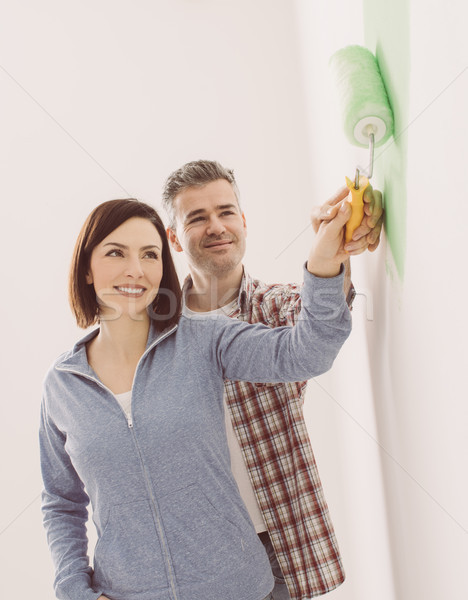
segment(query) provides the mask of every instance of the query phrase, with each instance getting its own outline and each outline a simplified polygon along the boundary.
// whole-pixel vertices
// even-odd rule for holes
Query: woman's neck
[[[121,361],[133,361],[140,358],[146,347],[150,324],[149,317],[145,314],[140,321],[128,316],[122,316],[114,320],[101,319],[100,330],[97,336],[93,340],[94,351],[113,359]]]

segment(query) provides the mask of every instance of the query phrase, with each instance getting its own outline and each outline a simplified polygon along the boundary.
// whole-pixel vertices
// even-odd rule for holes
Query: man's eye
[[[233,215],[234,213],[234,211],[228,210],[226,211],[222,211],[224,212],[220,214],[223,216],[228,215]]]
[[[198,217],[192,218],[189,222],[189,224],[196,223],[194,222],[200,221],[204,219],[204,217],[200,216]]]

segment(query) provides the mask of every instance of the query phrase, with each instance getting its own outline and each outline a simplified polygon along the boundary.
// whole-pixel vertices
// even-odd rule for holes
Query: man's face
[[[168,229],[168,236],[173,248],[178,252],[185,251],[190,267],[204,274],[219,276],[226,275],[233,271],[240,265],[245,252],[247,230],[244,216],[241,212],[232,186],[227,180],[220,179],[200,187],[194,187],[188,188],[176,196],[174,203],[176,219],[176,230]]]

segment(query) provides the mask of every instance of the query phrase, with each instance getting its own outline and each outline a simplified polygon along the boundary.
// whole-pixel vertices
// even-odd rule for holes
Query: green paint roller
[[[339,50],[330,58],[330,67],[336,84],[343,120],[343,128],[348,139],[352,144],[362,147],[369,147],[370,151],[369,165],[367,170],[357,167],[354,182],[346,178],[347,185],[350,190],[348,199],[352,207],[352,215],[346,226],[345,241],[350,242],[354,231],[360,224],[364,215],[363,200],[363,194],[373,173],[374,146],[383,145],[393,133],[393,115],[376,58],[368,49],[357,45],[352,45]],[[359,175],[364,171],[366,176]]]

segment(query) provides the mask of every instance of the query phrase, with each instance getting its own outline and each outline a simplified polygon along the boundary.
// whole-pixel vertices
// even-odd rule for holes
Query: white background
[[[299,280],[312,233],[307,221],[312,205],[324,201],[352,172],[361,152],[349,146],[341,130],[327,69],[328,58],[337,48],[365,40],[360,1],[216,0],[0,1],[0,115],[2,384],[0,555],[0,597],[52,599],[52,568],[41,524],[37,432],[42,377],[53,359],[79,337],[66,301],[67,270],[76,235],[91,208],[110,198],[133,196],[158,206],[164,177],[185,162],[199,158],[216,159],[235,170],[249,227],[247,265],[251,274],[269,281]],[[347,571],[347,582],[328,597],[338,600],[457,600],[467,597],[461,580],[467,563],[467,492],[466,291],[467,152],[468,46],[463,28],[468,12],[461,1],[452,3],[449,15],[440,2],[411,1],[410,127],[408,131],[407,246],[404,281],[397,277],[385,238],[378,253],[353,260],[354,280],[359,292],[354,313],[354,329],[331,373],[310,383],[306,412],[313,443]],[[374,185],[381,185],[377,163]]]

